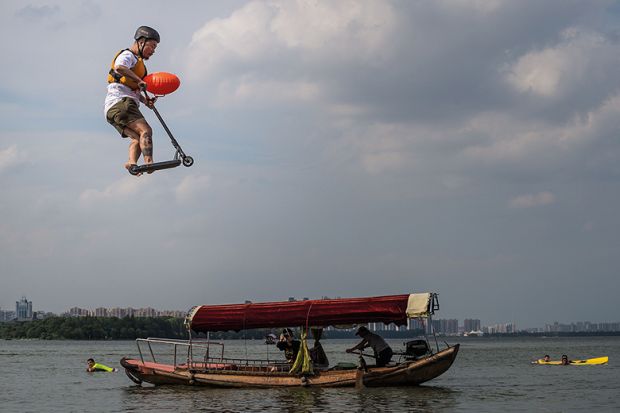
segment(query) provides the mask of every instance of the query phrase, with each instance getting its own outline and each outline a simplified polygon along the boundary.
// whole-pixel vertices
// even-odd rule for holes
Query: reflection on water
[[[200,387],[178,386],[143,387],[130,386],[123,389],[121,408],[124,411],[137,411],[148,406],[151,411],[195,411],[240,412],[245,411],[302,413],[332,411],[337,412],[371,412],[382,411],[433,412],[453,411],[457,405],[458,391],[443,387],[425,386],[410,388],[366,388],[362,389],[302,388],[280,389],[215,389]]]
[[[421,411],[425,412],[432,411],[438,412],[452,410],[456,405],[456,391],[440,387],[422,386],[421,387],[405,388],[379,388],[367,389],[351,394],[349,400],[352,408],[347,411],[400,411],[417,412]]]

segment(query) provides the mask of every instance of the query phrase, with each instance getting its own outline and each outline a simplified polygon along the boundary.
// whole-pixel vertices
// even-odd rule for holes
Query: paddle
[[[374,355],[366,353],[360,352],[352,351],[349,353],[353,354],[357,354],[357,355],[369,357],[377,359],[378,357]]]
[[[359,365],[356,371],[355,382],[355,388],[357,389],[361,389],[365,388],[364,381],[363,382],[364,375],[367,371],[367,366],[365,361],[363,357],[364,354],[360,351],[361,352],[351,352],[359,355]]]

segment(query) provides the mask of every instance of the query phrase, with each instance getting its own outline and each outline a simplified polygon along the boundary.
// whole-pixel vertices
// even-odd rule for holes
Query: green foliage
[[[72,318],[68,317],[50,317],[45,319],[26,322],[18,322],[0,323],[0,339],[60,339],[83,340],[107,340],[132,339],[150,337],[178,338],[182,339],[187,338],[187,333],[183,324],[183,319],[166,317],[142,318],[127,317],[123,318],[87,317]]]
[[[183,324],[184,319],[166,317],[144,318],[127,317],[123,318],[91,317],[50,317],[45,319],[26,322],[16,322],[0,323],[0,339],[41,339],[54,340],[58,339],[85,340],[132,340],[138,338],[156,337],[165,338],[184,339],[188,338],[187,332]],[[231,331],[210,333],[210,340],[232,340],[236,339],[249,340],[264,340],[267,334],[272,333],[279,334],[281,329],[251,329],[238,332]],[[333,330],[324,332],[323,338],[327,339],[338,338],[357,338],[352,330]],[[389,338],[407,338],[424,333],[421,331],[387,331],[379,333],[384,337]],[[300,332],[295,328],[295,335],[299,337]],[[204,338],[205,334],[195,335]]]

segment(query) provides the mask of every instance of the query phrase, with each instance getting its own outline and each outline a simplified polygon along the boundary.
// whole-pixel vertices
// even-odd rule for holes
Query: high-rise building
[[[85,317],[90,315],[90,311],[87,309],[85,309],[77,307],[74,307],[69,310],[69,315],[72,317]]]
[[[125,309],[116,307],[109,310],[108,313],[110,317],[114,317],[121,318],[125,317],[126,313],[126,311]]]
[[[158,315],[156,310],[150,307],[146,307],[148,308],[141,308],[134,311],[134,316],[137,317],[155,317]]]
[[[32,320],[33,318],[32,305],[32,301],[28,301],[24,295],[20,301],[16,301],[16,309],[15,311],[17,320],[20,321]]]
[[[10,310],[1,310],[0,308],[0,322],[6,322],[14,320],[16,317],[15,312]]]
[[[424,319],[409,319],[408,322],[408,329],[411,330],[420,330],[425,331],[426,329],[426,323]]]
[[[458,319],[437,319],[432,321],[433,330],[438,333],[449,334],[458,334]]]
[[[481,330],[481,323],[479,319],[465,319],[464,322],[464,332],[479,331]]]
[[[96,317],[108,317],[108,312],[107,308],[99,307],[100,308],[96,308],[94,313]]]

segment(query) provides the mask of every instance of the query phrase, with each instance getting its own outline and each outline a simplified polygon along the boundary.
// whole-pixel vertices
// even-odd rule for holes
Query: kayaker
[[[561,365],[568,365],[570,364],[570,360],[568,359],[567,355],[562,355],[561,360]]]
[[[545,362],[549,362],[550,361],[550,357],[549,355],[545,355],[543,358],[544,363]]]
[[[90,358],[86,361],[88,366],[86,370],[86,371],[91,372],[103,371],[106,372],[116,372],[117,370],[116,368],[112,368],[102,364],[98,363],[95,362],[94,359]]]
[[[382,337],[369,331],[365,326],[360,326],[355,334],[362,338],[362,342],[351,348],[346,350],[347,353],[351,353],[355,350],[362,350],[370,346],[373,349],[376,360],[376,365],[379,367],[383,367],[389,363],[393,354],[392,350]]]
[[[294,363],[297,357],[301,344],[299,340],[294,339],[293,332],[290,328],[285,328],[280,335],[279,340],[276,344],[276,347],[285,353],[285,357],[290,364]]]

